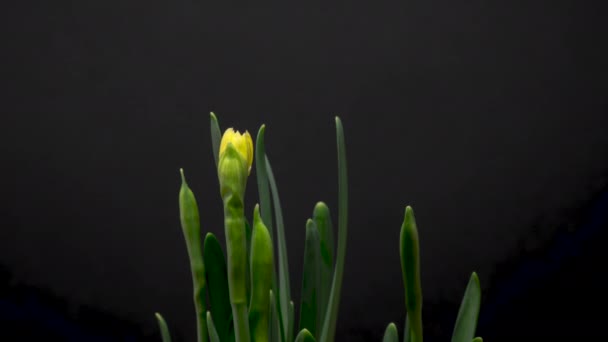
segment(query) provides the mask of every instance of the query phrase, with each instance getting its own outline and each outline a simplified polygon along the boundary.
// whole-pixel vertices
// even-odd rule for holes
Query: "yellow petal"
[[[247,160],[249,172],[251,169],[254,157],[254,151],[253,144],[251,136],[247,130],[244,135],[246,141],[247,149]]]
[[[232,128],[228,128],[224,133],[222,137],[219,149],[219,155],[221,156],[226,149],[228,142],[230,142],[234,139],[235,132]]]
[[[238,131],[236,131],[232,128],[228,128],[224,133],[221,140],[219,152],[220,158],[226,149],[228,143],[232,143],[235,148],[247,164],[248,172],[250,172],[253,161],[254,156],[253,151],[253,145],[252,138],[247,130],[243,135]]]

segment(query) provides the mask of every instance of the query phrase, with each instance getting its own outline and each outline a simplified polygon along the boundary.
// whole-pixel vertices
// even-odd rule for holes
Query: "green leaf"
[[[280,310],[279,314],[281,318],[282,325],[285,333],[289,332],[288,331],[289,313],[290,289],[289,272],[287,250],[280,199],[276,183],[269,159],[266,156],[266,166],[268,174],[268,179],[273,199],[273,206],[275,209],[275,218],[277,238],[278,260],[278,278]]]
[[[299,322],[299,330],[306,330],[315,337],[317,330],[317,323],[318,313],[323,312],[326,306],[318,306],[318,290],[320,286],[320,272],[321,270],[319,233],[315,224],[310,218],[306,225],[306,238],[305,243],[303,268]]]
[[[207,322],[209,334],[209,338],[210,342],[219,342],[221,341],[213,321],[211,312],[207,310]]]
[[[481,299],[481,292],[479,280],[477,275],[474,271],[471,275],[460,306],[452,337],[452,342],[468,342],[474,339]]]
[[[398,331],[395,324],[394,323],[390,323],[387,327],[384,334],[383,341],[384,342],[398,342]]]
[[[262,125],[259,130],[256,139],[255,159],[257,183],[259,196],[259,202],[262,219],[266,225],[271,237],[271,240],[275,241],[272,220],[272,206],[267,168],[265,148],[265,142],[264,138],[265,134],[265,125]],[[274,299],[274,304],[276,307],[277,312],[282,312],[280,296],[278,288],[278,277],[275,266],[273,270],[273,277],[272,288],[277,290],[273,291]],[[281,313],[274,317],[278,320],[278,328],[280,329],[281,341],[285,341],[285,328],[283,324],[283,319]],[[278,255],[274,251],[275,246],[273,243],[273,255]]]
[[[265,142],[264,138],[265,134],[265,125],[262,125],[259,130],[256,139],[255,159],[256,161],[256,175],[259,197],[260,210],[262,219],[270,233],[272,239],[274,235],[272,221],[272,205],[268,180],[268,174],[266,164]]]
[[[161,332],[162,342],[171,342],[171,338],[169,330],[166,322],[160,313],[155,313],[156,318]]]
[[[320,341],[325,342],[333,342],[336,328],[343,276],[347,238],[348,195],[348,190],[346,154],[344,136],[342,124],[340,119],[336,116],[337,149],[338,161],[338,181],[339,185],[338,204],[338,215],[339,219],[338,224],[338,237],[337,258],[330,296],[329,304],[327,310]]]
[[[313,219],[318,231],[320,242],[321,265],[320,266],[319,285],[317,293],[318,302],[317,319],[317,329],[320,330],[325,319],[325,309],[328,307],[329,297],[331,289],[331,281],[333,276],[335,249],[332,223],[329,209],[326,204],[322,202],[318,202],[315,206],[313,212]],[[311,331],[314,337],[318,331]]]
[[[282,341],[282,335],[280,329],[280,324],[277,312],[277,307],[275,304],[275,296],[272,290],[270,290],[270,319],[269,324],[270,338],[270,342],[278,342]]]
[[[210,310],[211,315],[216,318],[214,322],[217,333],[222,341],[226,341],[228,337],[230,316],[232,311],[229,297],[227,271],[225,258],[219,242],[215,235],[207,232],[204,243],[204,260],[206,272],[209,298]]]
[[[296,337],[295,342],[316,342],[314,336],[306,329],[302,329],[298,334]]]
[[[404,330],[404,337],[403,342],[407,342],[411,341],[411,330],[409,320],[406,313],[405,325]]]
[[[201,243],[200,222],[198,206],[194,195],[188,186],[183,170],[184,169],[180,169],[182,182],[179,195],[180,220],[185,240],[189,257],[193,282],[195,310],[196,310],[197,334],[199,342],[206,342],[208,337],[205,313],[206,297],[206,279],[205,270],[201,248]]]
[[[254,210],[254,222],[251,246],[251,282],[252,286],[250,307],[249,308],[249,318],[252,341],[257,342],[269,342],[269,318],[270,300],[269,296],[272,284],[273,266],[272,244],[268,230],[260,218],[259,207],[257,204]]]
[[[295,320],[294,312],[295,310],[293,301],[289,301],[288,321],[288,330],[287,335],[288,341],[289,341],[293,340],[294,328],[294,318]]]
[[[474,342],[483,342],[483,339],[480,337],[476,337],[471,341]]]
[[[213,152],[216,168],[219,161],[219,149],[222,135],[217,118],[213,112],[210,112],[210,123],[211,139]]]
[[[409,205],[405,210],[405,215],[400,234],[400,251],[402,271],[405,293],[405,299],[407,314],[411,329],[411,342],[422,342],[423,337],[422,324],[422,293],[420,279],[419,250],[419,242],[418,233],[413,210]]]

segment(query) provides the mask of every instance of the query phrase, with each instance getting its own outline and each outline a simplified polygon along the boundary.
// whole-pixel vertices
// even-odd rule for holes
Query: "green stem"
[[[249,342],[249,334],[247,306],[246,271],[245,267],[247,262],[244,211],[243,204],[240,198],[233,194],[224,197],[225,201],[225,225],[227,256],[228,282],[234,322],[236,341],[243,342]]]

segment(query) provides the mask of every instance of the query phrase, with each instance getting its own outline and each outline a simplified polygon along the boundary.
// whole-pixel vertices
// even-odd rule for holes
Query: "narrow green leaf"
[[[219,149],[222,135],[217,118],[213,112],[210,112],[210,123],[211,139],[213,152],[216,168],[219,161]]]
[[[265,125],[261,125],[256,138],[255,158],[257,183],[259,196],[259,202],[262,219],[269,231],[273,245],[273,255],[277,255],[275,248],[276,241],[273,229],[272,218],[272,204],[269,185],[269,179],[267,169],[265,146]],[[278,313],[282,312],[281,306],[280,293],[278,286],[278,277],[275,265],[273,272],[273,280],[272,284],[274,299],[274,303]],[[280,314],[276,316],[280,331],[281,341],[285,341],[285,328],[283,324],[283,316]]]
[[[296,337],[295,342],[314,342],[316,341],[313,335],[306,329],[302,329],[298,334]]]
[[[201,241],[200,222],[198,206],[194,195],[188,186],[183,170],[184,169],[180,169],[182,182],[179,195],[180,220],[186,244],[189,257],[193,282],[194,296],[194,301],[197,320],[197,334],[199,342],[206,342],[208,337],[205,313],[206,311],[206,279],[205,270],[201,248]]]
[[[156,318],[161,332],[162,342],[171,342],[171,338],[169,330],[166,322],[160,313],[155,313]]]
[[[227,271],[225,258],[220,244],[215,235],[211,233],[207,233],[205,239],[203,253],[207,279],[210,309],[210,313],[215,318],[214,324],[221,341],[226,341],[228,337],[230,316],[232,311],[229,297]]]
[[[334,267],[334,259],[335,253],[333,228],[329,209],[326,204],[322,202],[318,202],[315,206],[313,212],[313,219],[318,231],[320,242],[321,265],[320,266],[319,284],[317,296],[317,328],[320,332],[325,319],[326,309],[328,305]],[[312,335],[317,337],[317,331],[311,331]]]
[[[207,322],[209,334],[209,338],[210,342],[219,342],[221,341],[213,321],[211,312],[207,310]]]
[[[476,337],[471,341],[474,342],[483,342],[483,341],[482,337]]]
[[[318,306],[318,290],[321,285],[320,281],[321,263],[319,234],[314,221],[309,219],[306,225],[306,236],[304,254],[300,309],[299,322],[299,331],[305,329],[314,336],[317,334],[317,323],[318,313],[324,312],[325,306]]]
[[[272,244],[269,233],[259,214],[259,206],[255,205],[254,213],[253,230],[251,244],[251,282],[252,286],[250,307],[249,308],[249,318],[252,342],[269,342],[269,311],[270,300],[269,296],[272,284],[273,265]]]
[[[336,117],[337,148],[338,164],[338,181],[339,185],[338,204],[338,215],[339,219],[338,224],[338,239],[337,256],[329,302],[320,341],[324,342],[333,342],[336,328],[343,276],[347,238],[348,195],[347,165],[344,134],[342,124],[340,119]]]
[[[404,330],[404,337],[403,341],[406,342],[412,341],[411,340],[411,330],[409,320],[406,313],[405,325]]]
[[[287,335],[288,341],[293,341],[294,331],[295,310],[293,301],[289,301],[288,321],[288,330]]]
[[[452,337],[452,342],[468,342],[474,339],[481,299],[481,292],[479,280],[477,275],[474,271],[471,275],[462,300],[459,310]]]
[[[283,328],[285,333],[288,332],[289,313],[290,289],[289,272],[287,250],[280,199],[276,183],[269,159],[266,156],[266,166],[268,174],[268,179],[273,199],[273,205],[275,213],[275,218],[277,237],[278,261],[278,278],[280,310],[279,315],[280,313]]]
[[[387,327],[384,334],[383,341],[384,342],[398,342],[399,337],[398,336],[398,331],[395,324],[394,323],[390,323]]]
[[[275,296],[272,290],[270,290],[270,317],[269,324],[270,338],[270,342],[278,342],[282,341],[282,335],[279,328],[280,324],[277,312],[277,307],[275,304]]]
[[[407,315],[411,329],[411,342],[423,342],[422,319],[422,293],[420,279],[419,252],[419,242],[418,233],[413,210],[409,205],[405,210],[405,215],[400,234],[400,252],[403,280],[405,291],[405,302],[407,311]]]
[[[268,174],[266,164],[265,142],[264,138],[265,134],[265,125],[262,125],[259,130],[256,139],[255,159],[256,161],[256,175],[259,197],[260,210],[262,219],[270,233],[272,239],[274,235],[272,221],[272,205],[268,180]]]

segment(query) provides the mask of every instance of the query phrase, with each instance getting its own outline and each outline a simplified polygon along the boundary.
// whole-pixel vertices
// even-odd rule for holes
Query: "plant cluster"
[[[198,342],[275,342],[334,341],[341,293],[347,241],[348,198],[347,165],[344,134],[341,120],[336,116],[337,157],[338,161],[338,217],[337,246],[334,241],[334,231],[329,208],[324,202],[318,202],[306,224],[302,282],[298,318],[296,322],[296,307],[290,293],[290,279],[284,226],[279,193],[264,143],[265,125],[260,127],[256,137],[255,150],[251,136],[247,131],[243,134],[229,127],[222,135],[216,115],[210,113],[211,138],[224,212],[225,252],[214,234],[208,232],[202,242],[199,208],[182,169],[180,169],[182,182],[179,194],[180,219],[189,257],[193,283]],[[407,205],[400,235],[400,254],[405,297],[406,318],[403,333],[403,342],[423,342],[423,334],[418,232],[413,209]],[[482,342],[475,334],[481,298],[478,276],[473,272],[463,298],[453,332],[452,342]],[[249,220],[245,214],[244,201],[245,192],[254,159],[259,199]],[[385,330],[383,341],[396,342],[399,338],[397,326],[391,322]],[[169,330],[163,317],[156,312],[163,342],[171,342]]]

